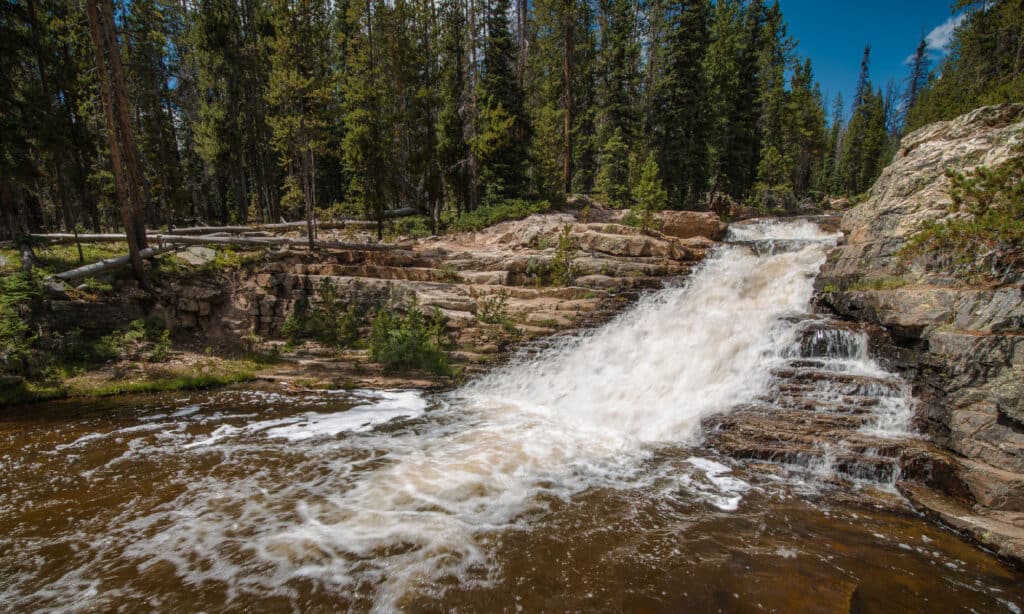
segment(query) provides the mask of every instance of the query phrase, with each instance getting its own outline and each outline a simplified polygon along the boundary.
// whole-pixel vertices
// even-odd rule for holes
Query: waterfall
[[[636,488],[658,477],[640,466],[659,445],[695,443],[702,418],[751,400],[769,390],[773,368],[783,365],[789,349],[798,342],[799,316],[808,312],[814,277],[835,239],[808,222],[751,224],[733,232],[733,239],[744,242],[787,241],[788,248],[767,253],[742,245],[720,245],[684,286],[667,288],[645,296],[633,308],[602,327],[558,341],[536,356],[521,358],[437,400],[426,421],[410,433],[371,434],[364,443],[383,457],[379,467],[349,475],[326,496],[297,496],[297,522],[269,522],[279,515],[255,506],[253,520],[268,526],[255,537],[257,555],[282,575],[299,573],[343,586],[368,581],[379,587],[378,608],[390,609],[410,587],[454,577],[466,582],[490,562],[484,538],[496,531],[523,528],[549,497],[564,499],[592,487]],[[192,442],[194,446],[225,446],[238,434],[334,447],[333,440],[317,440],[312,436],[348,419],[315,413],[301,420],[256,422]],[[691,457],[692,469],[705,477],[693,488],[693,497],[704,497],[722,509],[736,509],[747,484],[727,476],[727,466]],[[408,419],[422,415],[424,405],[418,394],[405,397]],[[395,419],[398,398],[389,397],[382,409]],[[359,410],[372,415],[374,405]]]

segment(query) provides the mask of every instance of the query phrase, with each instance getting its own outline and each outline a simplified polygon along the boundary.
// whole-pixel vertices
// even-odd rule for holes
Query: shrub
[[[24,372],[35,339],[28,322],[28,316],[31,308],[41,297],[40,280],[30,273],[17,273],[0,277],[0,371]]]
[[[657,224],[655,215],[664,209],[667,203],[667,193],[659,177],[659,169],[652,151],[648,156],[642,168],[640,179],[633,190],[635,204],[625,219],[626,223],[645,231],[654,230]]]
[[[549,211],[551,207],[547,201],[529,201],[521,199],[507,199],[498,204],[480,207],[470,212],[464,213],[450,222],[450,230],[461,232],[478,231],[495,224],[506,221],[522,219],[531,215]]]
[[[381,364],[390,369],[423,369],[439,375],[451,375],[451,370],[444,350],[445,342],[443,320],[438,309],[429,317],[424,314],[415,300],[403,316],[387,308],[379,309],[373,322],[369,343],[369,355],[371,360]]]
[[[149,354],[148,359],[151,362],[164,362],[168,360],[171,348],[170,331],[165,329],[161,334],[154,347]]]
[[[439,272],[444,280],[450,282],[462,282],[462,276],[458,269],[454,264],[448,263],[444,263],[438,267]]]
[[[1017,275],[1024,266],[1024,143],[1018,145],[1010,159],[995,168],[979,167],[966,173],[946,171],[951,183],[949,193],[953,201],[950,210],[962,217],[927,222],[919,233],[914,234],[901,251],[900,256],[905,260],[920,256],[934,257],[957,276],[1000,279]]]
[[[319,302],[311,306],[305,298],[299,301],[285,322],[281,330],[291,344],[304,339],[313,339],[325,345],[341,348],[352,347],[359,341],[363,315],[362,310],[352,301],[346,301],[334,285],[329,280],[323,279],[318,289]]]
[[[419,215],[408,217],[395,219],[390,225],[388,235],[392,238],[404,237],[409,238],[422,238],[432,236],[432,221],[430,217],[425,215]]]
[[[577,251],[575,242],[571,235],[571,226],[567,224],[563,228],[559,235],[554,257],[550,267],[552,284],[563,286],[571,285],[575,279],[577,272],[575,261]]]
[[[509,293],[503,290],[497,294],[487,296],[480,299],[477,304],[477,319],[484,323],[506,325],[511,323],[511,319],[507,307]]]

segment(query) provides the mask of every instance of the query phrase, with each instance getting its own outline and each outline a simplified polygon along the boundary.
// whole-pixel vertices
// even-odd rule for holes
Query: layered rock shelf
[[[832,251],[817,281],[819,305],[844,319],[880,326],[890,339],[884,351],[890,367],[901,371],[912,384],[916,405],[916,425],[937,444],[951,451],[947,476],[929,481],[937,490],[923,490],[909,482],[901,488],[918,507],[975,539],[1018,561],[1024,559],[1024,289],[1018,277],[980,283],[954,277],[936,261],[909,260],[900,253],[906,242],[930,220],[942,220],[951,215],[948,170],[965,171],[980,165],[995,166],[1007,159],[1024,134],[1024,104],[984,107],[954,120],[931,125],[906,136],[894,161],[883,173],[865,201],[847,212],[841,221],[846,241]]]
[[[527,341],[599,323],[620,312],[640,291],[682,281],[724,233],[726,227],[713,213],[669,212],[662,214],[663,232],[642,232],[621,223],[622,212],[594,210],[584,222],[574,213],[546,214],[496,225],[481,232],[403,242],[388,250],[329,249],[312,252],[297,248],[269,251],[262,260],[230,275],[178,285],[159,298],[157,310],[178,334],[193,334],[197,339],[237,345],[254,336],[270,341],[282,339],[282,327],[300,300],[315,304],[325,283],[368,312],[383,304],[401,308],[415,301],[425,312],[441,314],[453,346],[453,358],[471,372],[486,367]],[[387,383],[368,361],[365,350],[338,351],[309,342],[296,350],[296,364],[278,370],[285,374],[308,376],[312,372],[342,374],[347,378]],[[558,235],[568,226],[572,240],[572,282],[554,286],[550,270],[557,251]],[[484,316],[487,309],[499,309],[500,323]]]

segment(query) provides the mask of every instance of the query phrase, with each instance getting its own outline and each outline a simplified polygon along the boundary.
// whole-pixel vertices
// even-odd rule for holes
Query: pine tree
[[[630,196],[630,168],[629,149],[623,138],[621,130],[617,130],[606,142],[601,152],[601,164],[596,180],[596,190],[605,197],[608,204],[616,208],[622,208],[628,205]]]
[[[653,152],[651,152],[643,164],[640,177],[632,192],[635,203],[631,212],[639,228],[645,231],[654,229],[656,222],[656,214],[664,209],[668,200],[668,194],[659,177],[659,168]]]
[[[174,123],[171,92],[171,76],[167,63],[170,52],[170,34],[181,29],[176,5],[165,5],[155,0],[134,0],[124,17],[126,34],[125,59],[133,107],[137,110],[140,155],[146,178],[145,186],[146,218],[152,226],[171,222],[180,212],[175,210],[185,198],[181,190],[183,181]]]
[[[464,41],[466,22],[459,0],[446,0],[441,6],[441,64],[438,78],[440,82],[440,107],[437,123],[438,155],[446,196],[457,212],[468,211],[470,203],[469,195],[470,179],[468,171],[469,157],[469,148],[466,141],[467,123],[465,111],[467,56]],[[439,211],[434,223],[439,219]]]
[[[658,18],[664,21],[664,38],[658,51],[661,65],[654,78],[653,108],[650,121],[649,136],[652,146],[657,153],[660,168],[665,169],[664,178],[669,200],[673,209],[696,205],[707,187],[707,134],[708,124],[706,98],[707,88],[703,66],[693,58],[704,58],[708,45],[708,24],[710,3],[706,0],[667,1],[659,6]]]
[[[343,144],[344,160],[352,175],[352,191],[371,218],[376,220],[378,239],[382,239],[384,213],[391,189],[389,180],[390,152],[386,98],[386,82],[381,67],[377,38],[381,34],[375,30],[379,24],[376,18],[380,6],[374,6],[374,0],[351,3],[349,10],[349,24],[352,31],[347,43],[347,67],[345,111],[345,134]]]
[[[796,196],[804,195],[811,187],[826,154],[825,117],[821,92],[814,80],[810,58],[795,66],[790,82],[790,89],[785,109],[785,129],[784,143],[785,157],[788,167],[788,182]]]
[[[111,0],[88,0],[87,5],[91,37],[93,41],[96,67],[98,73],[114,176],[133,272],[137,280],[144,283],[144,272],[140,251],[146,247],[146,240],[141,189],[143,181],[131,118],[133,114],[126,91],[126,82],[117,41],[113,8]]]
[[[489,0],[485,16],[487,33],[483,45],[484,57],[479,88],[480,110],[477,148],[480,167],[480,183],[485,202],[491,203],[522,194],[525,187],[531,129],[525,111],[523,90],[515,72],[515,47],[509,25],[509,0]]]
[[[730,120],[739,92],[739,63],[744,47],[744,8],[741,0],[719,0],[713,4],[710,22],[710,40],[703,64],[708,89],[706,99],[708,123],[708,148],[707,157],[709,186],[713,192],[726,190],[729,181],[727,163],[731,158],[729,148],[731,140],[731,129]]]
[[[914,107],[922,91],[927,85],[930,72],[930,60],[927,51],[927,44],[926,39],[922,37],[910,62],[910,73],[907,78],[903,102],[904,102],[904,108],[909,110]]]
[[[916,103],[908,112],[907,129],[912,130],[931,122],[952,118],[984,105],[1024,100],[1024,5],[1018,0],[999,0],[980,2],[973,0],[960,0],[954,4],[954,10],[965,10],[967,17],[955,30],[949,52],[936,71],[938,76],[919,92]]]
[[[330,91],[328,32],[329,16],[325,0],[274,0],[275,37],[272,44],[271,69],[266,97],[270,106],[267,120],[273,134],[273,141],[282,166],[287,171],[286,192],[289,200],[302,207],[307,224],[307,235],[310,249],[314,248],[315,238],[313,220],[316,203],[316,156],[323,152]]]
[[[735,198],[742,198],[749,193],[755,181],[761,152],[761,134],[762,42],[764,19],[764,6],[762,0],[753,0],[746,8],[743,30],[743,42],[736,63],[737,78],[724,111],[726,115],[726,132],[720,154],[720,188]]]
[[[599,138],[603,142],[619,131],[626,144],[635,142],[641,124],[636,102],[640,99],[640,42],[637,37],[636,6],[629,0],[598,0],[600,36],[599,67]]]

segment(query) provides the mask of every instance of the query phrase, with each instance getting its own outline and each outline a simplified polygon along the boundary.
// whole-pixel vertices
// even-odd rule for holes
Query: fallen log
[[[161,243],[174,243],[186,245],[221,245],[245,247],[270,247],[286,245],[306,246],[308,242],[303,239],[297,239],[286,237],[263,236],[251,237],[238,237],[218,233],[213,235],[189,236],[165,234],[148,234],[147,238],[150,242]],[[406,249],[406,247],[392,244],[356,243],[333,241],[317,241],[316,245],[323,248],[374,251],[384,251],[398,249]],[[125,242],[125,234],[81,234],[77,239],[85,243],[96,242]],[[57,243],[75,241],[74,235],[67,233],[52,233],[50,234],[33,234],[32,237]]]
[[[416,215],[420,213],[420,211],[412,207],[407,207],[398,209],[388,210],[384,212],[384,218],[391,218],[406,217]]]
[[[174,243],[190,245],[222,245],[248,247],[301,246],[307,246],[308,242],[303,239],[296,239],[285,237],[240,237],[218,236],[186,236],[163,234],[148,236],[150,241],[158,243]],[[384,251],[404,249],[408,247],[391,244],[363,243],[353,243],[333,241],[316,241],[316,247],[321,248],[372,251]]]
[[[54,275],[56,279],[66,282],[76,281],[87,277],[97,275],[128,265],[131,261],[129,255],[117,257],[103,260]],[[166,246],[153,247],[144,249],[139,252],[140,258],[147,259],[177,249],[177,245],[164,245]]]
[[[98,234],[80,234],[76,235],[71,233],[49,233],[45,234],[33,234],[29,235],[31,238],[49,241],[53,243],[62,243],[73,242],[77,240],[86,243],[109,242],[126,242],[126,235],[122,233]]]

